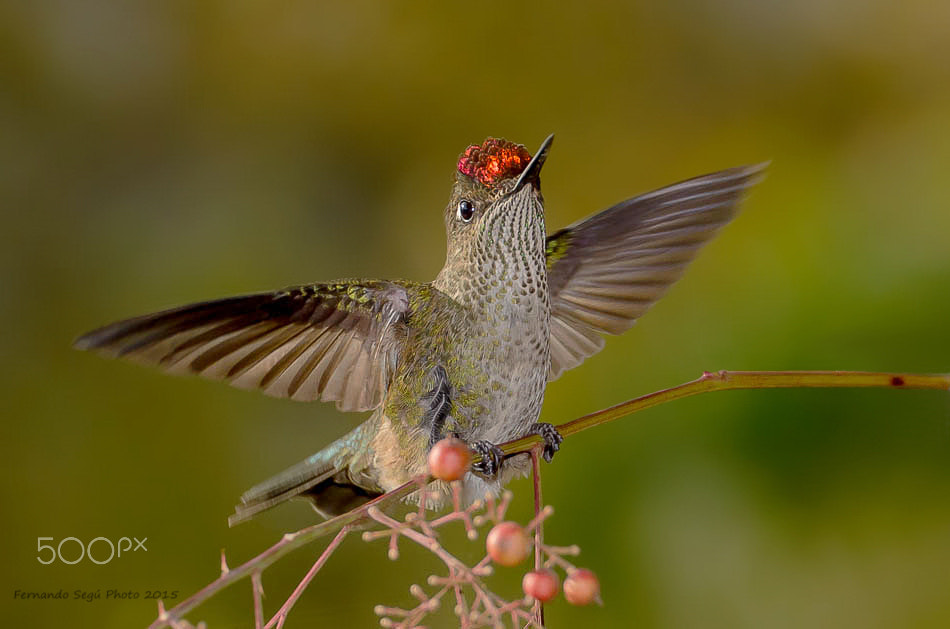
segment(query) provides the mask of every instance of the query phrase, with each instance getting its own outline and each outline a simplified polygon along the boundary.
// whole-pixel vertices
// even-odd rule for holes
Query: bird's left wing
[[[743,192],[760,178],[765,165],[731,169],[695,178],[625,201],[576,223],[548,237],[546,254],[551,305],[551,360],[549,380],[555,379],[565,370],[576,366],[603,347],[603,334],[619,334],[628,329],[679,277],[703,244],[733,217]]]
[[[308,285],[277,291],[203,302],[114,323],[79,337],[74,346],[161,367],[171,372],[190,373],[221,380],[242,388],[257,388],[270,395],[295,399],[334,401],[344,411],[370,410],[380,404],[400,355],[408,330],[412,295],[420,286],[405,282],[346,280],[335,283]]]

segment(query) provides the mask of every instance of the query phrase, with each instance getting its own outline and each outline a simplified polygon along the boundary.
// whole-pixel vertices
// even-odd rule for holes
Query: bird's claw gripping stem
[[[470,444],[472,451],[481,457],[481,460],[472,465],[472,471],[479,475],[491,479],[496,478],[500,469],[505,456],[504,452],[496,445],[487,441],[475,441]]]
[[[481,476],[491,479],[495,479],[500,471],[502,463],[510,455],[506,455],[503,450],[493,443],[484,440],[473,442],[469,444],[473,452],[480,457],[480,461],[472,465],[472,471]],[[563,438],[552,423],[538,422],[529,426],[527,435],[540,435],[544,441],[542,455],[545,461],[551,462],[555,453],[559,450]]]
[[[542,456],[546,462],[551,462],[555,453],[558,451],[563,438],[557,430],[554,425],[544,422],[538,422],[533,424],[529,427],[528,434],[537,435],[541,436],[544,441],[544,446],[542,452]]]

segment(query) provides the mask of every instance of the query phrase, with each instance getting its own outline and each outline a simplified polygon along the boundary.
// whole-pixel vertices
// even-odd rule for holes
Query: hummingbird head
[[[470,145],[458,159],[456,177],[451,198],[444,212],[448,241],[446,269],[472,268],[472,264],[486,259],[505,260],[513,257],[508,254],[518,250],[519,257],[536,249],[543,254],[545,233],[544,228],[543,202],[540,190],[540,171],[554,137],[549,135],[533,158],[524,146],[502,139],[488,138],[480,145]]]
[[[488,138],[480,145],[470,145],[464,152],[458,161],[457,170],[459,174],[474,180],[489,188],[495,187],[503,181],[520,175],[531,161],[531,155],[524,146],[502,139]]]

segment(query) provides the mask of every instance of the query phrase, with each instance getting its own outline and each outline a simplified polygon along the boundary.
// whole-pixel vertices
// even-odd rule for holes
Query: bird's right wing
[[[731,169],[691,179],[630,199],[580,221],[548,237],[546,250],[551,309],[551,361],[549,379],[554,380],[566,369],[576,366],[603,347],[603,334],[619,334],[628,329],[680,276],[701,247],[718,229],[732,218],[744,191],[761,177],[764,165]]]
[[[203,302],[114,323],[81,336],[75,344],[78,349],[89,349],[161,367],[171,372],[190,373],[221,380],[242,388],[257,388],[270,395],[295,399],[334,401],[344,411],[370,410],[380,404],[400,355],[408,332],[412,294],[424,287],[407,282],[345,280],[337,283],[306,285],[285,290]]]

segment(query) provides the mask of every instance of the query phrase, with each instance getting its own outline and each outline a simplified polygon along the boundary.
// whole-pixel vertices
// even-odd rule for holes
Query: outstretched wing
[[[718,229],[732,218],[744,191],[761,177],[765,165],[731,169],[691,179],[623,202],[547,237],[547,263],[552,312],[551,327],[551,365],[549,380],[555,379],[565,370],[576,366],[603,347],[603,334],[619,334],[627,330],[679,277],[700,248]]]
[[[411,283],[356,280],[296,287],[281,291],[203,302],[118,322],[93,331],[77,339],[75,346],[158,366],[171,372],[196,374],[226,381],[241,388],[257,388],[270,395],[301,400],[335,401],[342,411],[363,411],[379,406],[406,337]]]

